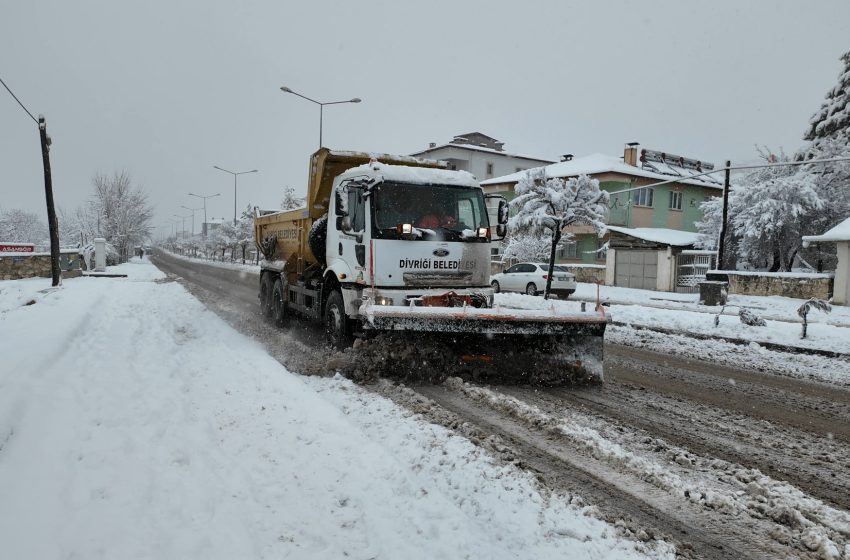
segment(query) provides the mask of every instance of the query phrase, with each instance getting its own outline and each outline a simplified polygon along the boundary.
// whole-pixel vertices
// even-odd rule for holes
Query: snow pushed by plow
[[[603,377],[603,354],[604,332],[610,317],[602,308],[586,311],[577,304],[569,308],[519,299],[520,305],[496,305],[492,308],[456,307],[390,306],[362,305],[361,312],[366,318],[363,338],[356,341],[340,371],[353,379],[364,380],[387,377],[415,383],[426,382],[439,383],[450,377],[480,382],[559,385],[601,381]]]

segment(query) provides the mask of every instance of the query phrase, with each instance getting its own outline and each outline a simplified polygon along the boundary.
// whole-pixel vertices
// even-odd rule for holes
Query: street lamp
[[[192,208],[181,205],[181,208],[192,211],[192,231],[191,235],[194,236],[194,227],[195,229],[194,215],[195,211],[201,210],[204,208]]]
[[[259,171],[256,169],[248,171],[235,172],[222,168],[218,166],[214,165],[213,167],[216,169],[233,175],[234,179],[234,217],[233,222],[235,226],[236,222],[236,186],[237,176],[243,174],[254,173]]]
[[[186,237],[185,232],[185,219],[189,217],[188,215],[184,216],[183,216],[175,214],[173,216],[182,220],[182,234],[184,241]]]
[[[323,112],[323,108],[325,105],[329,105],[349,103],[361,103],[361,98],[353,98],[349,100],[329,102],[320,102],[298,93],[283,85],[280,89],[281,91],[295,95],[318,105],[320,108],[320,116],[319,147],[321,150],[322,144],[322,134]]]
[[[194,196],[203,199],[204,219],[204,224],[208,223],[207,222],[206,203],[206,199],[209,198],[220,196],[220,192],[213,195],[199,195],[191,193],[187,193],[191,196]],[[202,228],[204,232],[204,237],[206,237],[206,229]]]

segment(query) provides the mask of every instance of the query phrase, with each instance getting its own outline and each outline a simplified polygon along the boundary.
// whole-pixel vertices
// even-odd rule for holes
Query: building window
[[[670,194],[669,205],[669,209],[674,210],[682,210],[683,192],[676,192],[672,191],[668,194]]]
[[[573,241],[574,242],[566,242],[558,249],[557,254],[558,258],[577,258],[577,243]]]
[[[653,202],[654,188],[642,188],[633,192],[633,204],[636,206],[653,207]]]
[[[492,176],[494,172],[494,164],[491,162],[487,162],[486,165],[486,175],[488,176]]]

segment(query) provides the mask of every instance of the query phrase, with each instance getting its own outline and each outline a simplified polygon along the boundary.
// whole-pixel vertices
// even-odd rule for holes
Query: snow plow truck
[[[601,378],[603,338],[609,317],[602,306],[567,314],[549,309],[512,309],[495,303],[490,281],[491,242],[505,236],[508,213],[507,201],[499,195],[486,195],[470,172],[449,170],[446,163],[404,156],[320,149],[311,156],[305,208],[254,216],[255,240],[262,255],[259,295],[262,312],[280,326],[297,319],[322,323],[329,346],[343,350],[359,339],[355,347],[371,347],[373,353],[386,350],[376,361],[389,369],[424,372],[427,377],[451,375],[474,379],[525,380],[554,384],[578,377]]]

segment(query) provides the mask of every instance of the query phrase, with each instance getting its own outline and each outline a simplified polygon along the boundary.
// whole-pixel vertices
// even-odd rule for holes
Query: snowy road
[[[850,485],[850,391],[843,387],[671,356],[623,346],[606,345],[606,384],[580,389],[481,388],[452,382],[443,387],[422,387],[412,394],[391,383],[381,383],[375,390],[474,440],[484,441],[507,459],[535,471],[551,487],[578,494],[599,507],[605,519],[639,530],[645,529],[679,544],[679,554],[702,558],[850,558],[850,502],[846,490]],[[154,260],[165,270],[190,281],[186,286],[231,324],[262,341],[272,354],[294,371],[310,372],[307,364],[315,365],[318,334],[313,328],[284,335],[270,330],[257,319],[256,274],[192,264],[163,256]]]

